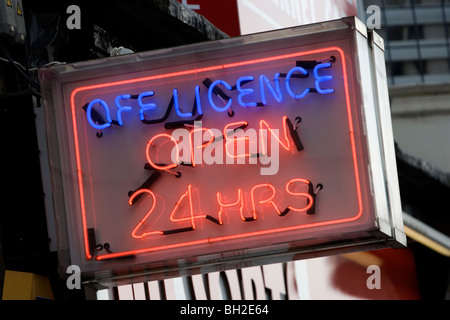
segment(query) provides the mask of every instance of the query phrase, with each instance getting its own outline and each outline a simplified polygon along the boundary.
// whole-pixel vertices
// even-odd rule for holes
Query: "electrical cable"
[[[27,71],[27,70],[23,65],[16,61],[13,61],[14,63],[20,67],[25,71]],[[0,61],[3,61],[9,63],[11,62],[7,59],[2,57],[0,57]],[[30,70],[32,69],[28,70],[28,71],[32,71]]]
[[[44,67],[52,66],[56,65],[67,64],[64,62],[55,61],[47,63],[38,67],[28,68],[30,69],[25,68],[22,64],[16,61],[13,61],[14,63],[20,67],[25,71],[31,72],[32,71],[37,71],[39,68]],[[0,61],[3,61],[9,63],[11,62],[7,59],[2,57],[0,57]]]
[[[19,74],[21,74],[33,88],[37,91],[36,93],[40,95],[40,85],[35,82],[26,74],[24,70],[19,67],[16,62],[12,59],[7,50],[0,41],[0,48],[6,58],[11,64],[17,70]],[[23,67],[21,64],[20,66],[23,68]]]

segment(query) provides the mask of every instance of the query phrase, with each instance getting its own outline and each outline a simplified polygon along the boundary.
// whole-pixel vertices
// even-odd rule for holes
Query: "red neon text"
[[[265,206],[269,206],[273,209],[274,213],[281,217],[286,215],[289,211],[300,212],[307,212],[313,205],[315,198],[307,192],[302,192],[292,191],[292,189],[299,189],[309,187],[313,184],[309,180],[300,178],[290,179],[286,184],[285,189],[286,193],[292,196],[289,200],[297,202],[301,199],[307,203],[302,207],[298,208],[290,205],[286,208],[281,208],[274,200],[278,191],[272,184],[268,183],[258,184],[253,186],[250,191],[250,199],[246,199],[249,203],[251,210],[249,214],[244,213],[246,208],[243,190],[240,188],[237,189],[237,201],[225,202],[221,192],[216,193],[217,204],[219,208],[215,217],[207,214],[199,215],[194,215],[195,210],[192,199],[192,185],[189,184],[186,191],[179,198],[168,218],[178,227],[173,229],[163,231],[159,230],[148,231],[137,233],[142,227],[151,225],[147,221],[155,209],[156,203],[156,199],[155,195],[151,190],[145,189],[141,189],[132,194],[129,201],[129,205],[133,205],[133,199],[138,195],[144,193],[148,194],[151,199],[151,207],[132,231],[131,236],[137,239],[141,239],[157,235],[167,235],[197,230],[196,220],[208,220],[220,226],[224,225],[223,215],[229,210],[233,212],[238,209],[240,219],[244,222],[248,222],[255,221],[259,218],[258,213],[258,208]],[[188,208],[188,216],[184,216],[178,212],[182,204],[187,202]]]
[[[190,165],[194,167],[199,164],[257,164],[268,165],[260,169],[261,175],[273,175],[278,172],[279,164],[279,145],[287,152],[295,152],[293,134],[298,142],[300,139],[295,129],[289,130],[290,120],[285,115],[282,119],[282,137],[280,137],[278,129],[273,129],[266,120],[261,120],[259,124],[259,132],[253,128],[247,128],[250,122],[242,121],[226,124],[222,130],[202,127],[202,122],[195,122],[193,128],[184,128],[174,130],[171,135],[163,133],[155,135],[148,141],[146,149],[146,156],[149,164],[156,170],[170,170],[175,168],[179,165]],[[173,148],[162,147],[168,144]],[[158,160],[164,158],[163,164]],[[297,152],[304,149],[297,148]],[[270,153],[269,150],[269,140],[270,142]]]

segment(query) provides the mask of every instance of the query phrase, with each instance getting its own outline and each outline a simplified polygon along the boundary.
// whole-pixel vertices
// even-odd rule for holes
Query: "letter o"
[[[175,138],[168,134],[163,133],[161,134],[156,135],[148,141],[146,148],[146,154],[147,160],[150,165],[157,170],[169,170],[177,167],[178,165],[173,163],[168,165],[162,166],[155,164],[152,160],[149,154],[150,148],[153,144],[154,141],[158,138],[165,137],[169,139],[175,144],[175,148],[177,148],[177,152],[176,153],[178,158],[179,150],[178,143]],[[176,160],[179,161],[179,159]]]
[[[99,130],[104,129],[111,126],[112,119],[111,118],[109,108],[107,104],[104,100],[100,99],[94,99],[94,100],[90,102],[88,106],[86,111],[87,115],[87,119],[90,125],[94,128]],[[103,124],[100,125],[96,124],[92,118],[92,112],[93,106],[98,103],[101,104],[105,110],[106,114],[107,122]]]

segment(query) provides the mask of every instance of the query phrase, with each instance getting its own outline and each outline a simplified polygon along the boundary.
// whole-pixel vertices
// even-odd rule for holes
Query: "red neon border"
[[[323,226],[328,225],[351,222],[358,220],[362,215],[363,209],[360,179],[358,167],[353,122],[351,112],[349,88],[348,84],[347,67],[344,51],[338,47],[329,47],[309,51],[292,53],[270,57],[238,62],[201,68],[144,77],[80,87],[72,91],[71,96],[71,108],[76,158],[77,174],[79,189],[84,242],[86,259],[90,260],[92,256],[89,251],[89,247],[86,220],[86,211],[84,199],[83,177],[82,172],[77,127],[75,101],[75,95],[83,91],[128,84],[174,77],[184,75],[194,74],[217,70],[273,61],[332,51],[337,51],[341,56],[344,82],[345,96],[347,107],[349,129],[355,174],[355,180],[357,187],[357,195],[359,207],[358,213],[353,217],[319,222],[300,225],[232,235],[198,240],[181,243],[121,252],[96,256],[96,260],[102,260],[157,251],[223,241],[246,237],[252,237],[256,236]]]

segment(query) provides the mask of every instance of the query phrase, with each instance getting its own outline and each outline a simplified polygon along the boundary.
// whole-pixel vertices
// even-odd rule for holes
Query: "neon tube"
[[[228,145],[233,144],[237,142],[243,141],[244,143],[249,141],[249,137],[248,136],[237,138],[238,137],[229,138],[229,134],[234,133],[236,129],[230,129],[228,128],[233,126],[242,127],[240,128],[245,127],[244,128],[248,126],[248,122],[246,121],[238,121],[240,122],[236,122],[230,123],[224,126],[223,133],[224,138],[225,136],[225,150],[228,157],[234,158],[249,157],[252,155],[248,153],[237,155],[229,153],[228,149]]]
[[[178,91],[177,89],[173,89],[173,94],[175,110],[178,116],[183,117],[191,117],[194,115],[191,113],[185,113],[181,112],[179,105],[178,96]]]
[[[162,231],[158,231],[146,232],[141,235],[137,235],[136,233],[145,222],[152,213],[153,212],[156,205],[156,198],[154,194],[151,190],[147,189],[140,189],[134,193],[133,194],[130,198],[129,201],[129,205],[131,206],[133,205],[133,201],[135,197],[143,193],[146,193],[150,195],[152,199],[152,207],[140,221],[137,226],[133,229],[132,233],[132,237],[137,239],[141,239],[150,235],[162,235],[163,233]]]
[[[226,81],[220,80],[215,80],[211,85],[208,90],[208,99],[211,107],[218,112],[222,112],[227,111],[230,107],[232,103],[232,99],[230,98],[224,107],[218,107],[213,100],[212,94],[215,87],[219,84],[223,85],[223,86],[229,90],[232,90],[232,87]]]
[[[163,133],[162,134],[158,134],[156,135],[148,141],[146,148],[146,155],[148,163],[154,168],[158,170],[169,170],[177,167],[179,165],[173,163],[169,165],[163,166],[158,165],[154,163],[150,156],[150,148],[154,145],[154,141],[159,138],[163,137],[167,138],[173,142],[174,142],[176,149],[176,159],[178,164],[180,162],[179,155],[179,150],[178,143],[173,136]]]
[[[185,193],[179,198],[175,206],[170,215],[170,220],[173,222],[178,222],[191,221],[191,225],[193,230],[196,230],[195,221],[193,220],[202,218],[202,219],[206,218],[206,215],[196,216],[195,217],[193,211],[192,196],[191,189],[192,187],[190,183]],[[189,217],[183,218],[175,218],[175,213],[181,205],[181,203],[185,197],[188,197],[189,205]]]
[[[281,93],[280,85],[279,81],[280,73],[276,73],[274,77],[275,87],[275,89],[272,87],[268,79],[265,75],[261,75],[259,79],[260,85],[260,90],[262,102],[263,105],[267,105],[267,100],[265,94],[265,84],[269,89],[269,90],[274,98],[275,98],[277,102],[281,103],[283,100],[282,91]]]
[[[283,116],[282,121],[283,124],[284,142],[280,140],[279,135],[273,131],[269,124],[264,120],[260,120],[260,142],[262,153],[262,154],[266,155],[266,146],[267,142],[263,134],[263,127],[266,127],[269,132],[270,133],[272,138],[275,138],[284,149],[288,151],[291,149],[291,145],[288,134],[289,130],[287,124],[287,120],[288,120],[287,116]]]
[[[154,95],[154,93],[153,91],[149,91],[147,92],[143,92],[139,94],[138,99],[138,104],[140,107],[139,116],[141,121],[144,120],[145,120],[144,112],[147,110],[151,110],[156,108],[156,104],[154,103],[143,103],[142,99],[146,97],[150,97]]]
[[[310,90],[311,89],[307,88],[300,94],[295,94],[292,90],[290,84],[290,80],[293,73],[297,71],[305,75],[307,75],[308,74],[306,70],[304,68],[300,67],[293,67],[288,73],[285,80],[285,86],[287,91],[292,98],[296,99],[300,99],[306,96],[310,91]]]
[[[300,182],[305,184],[308,185],[311,183],[309,180],[298,178],[294,179],[292,179],[286,184],[285,188],[287,193],[291,195],[300,196],[306,197],[308,199],[308,203],[306,207],[301,209],[295,208],[291,206],[288,206],[288,209],[293,211],[300,212],[308,211],[313,205],[314,204],[314,200],[312,196],[308,193],[300,192],[294,192],[290,190],[289,191],[289,186],[296,182]]]
[[[254,89],[250,88],[245,89],[241,87],[241,83],[244,82],[253,81],[255,77],[251,76],[246,76],[242,77],[237,80],[236,87],[239,92],[238,98],[238,102],[241,106],[246,107],[256,107],[258,103],[254,102],[243,102],[242,97],[246,95],[252,94],[254,91]]]
[[[86,112],[88,121],[91,126],[96,129],[101,130],[111,126],[112,121],[108,105],[107,104],[104,100],[100,99],[96,99],[92,101],[91,101],[88,106]],[[101,105],[104,109],[106,113],[106,123],[100,125],[96,124],[92,118],[92,110],[93,106],[97,103]]]
[[[224,211],[223,209],[225,208],[229,208],[237,205],[240,204],[239,210],[241,219],[245,222],[245,218],[243,214],[243,209],[244,205],[243,198],[243,194],[242,189],[238,188],[238,198],[236,202],[230,203],[227,204],[223,203],[222,198],[220,192],[217,192],[216,196],[218,204],[219,204],[220,208],[218,214],[219,219],[218,219],[221,226],[223,224],[222,215]]]
[[[255,190],[259,188],[267,188],[271,190],[272,192],[271,196],[267,199],[261,200],[257,203],[260,204],[271,204],[279,216],[280,215],[282,214],[274,202],[272,201],[275,196],[276,192],[276,191],[275,187],[271,184],[267,183],[263,184],[260,184],[256,185],[252,188],[250,193],[251,195],[252,208],[253,218],[255,221],[257,218],[256,207],[255,203],[254,194]]]
[[[321,64],[316,65],[313,71],[315,78],[315,87],[317,91],[321,94],[326,94],[333,93],[336,91],[333,89],[324,89],[320,88],[320,82],[333,80],[333,76],[331,75],[320,76],[318,73],[319,70],[323,68],[329,68],[332,66],[331,63],[323,63]]]
[[[130,99],[132,95],[126,94],[123,95],[120,95],[115,98],[115,103],[118,110],[117,111],[117,120],[120,126],[123,126],[122,116],[122,112],[125,111],[131,111],[133,107],[129,106],[123,106],[120,104],[120,100]]]

